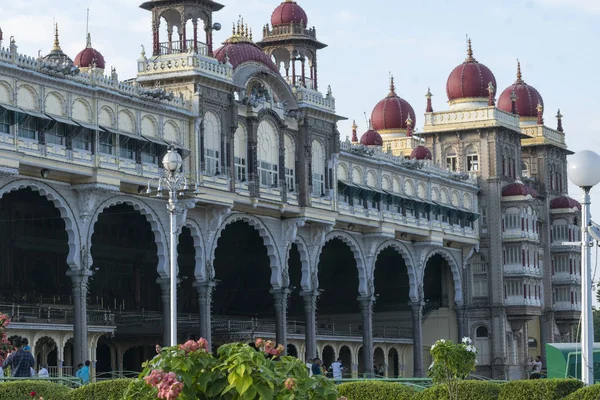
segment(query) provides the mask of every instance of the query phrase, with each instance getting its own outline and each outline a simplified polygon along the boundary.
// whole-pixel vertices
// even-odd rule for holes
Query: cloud
[[[561,8],[565,8],[576,9],[580,11],[596,13],[600,14],[600,1],[596,0],[536,0],[537,3],[544,6],[548,6]]]
[[[342,22],[350,22],[355,21],[359,19],[359,16],[353,13],[348,10],[341,10],[341,11],[337,13],[337,19]]]

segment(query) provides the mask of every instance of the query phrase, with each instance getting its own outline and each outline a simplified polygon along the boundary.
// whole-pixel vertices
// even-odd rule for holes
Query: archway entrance
[[[458,340],[458,323],[455,310],[455,290],[453,276],[451,268],[447,260],[440,255],[436,254],[428,259],[426,263],[423,284],[423,293],[424,297],[423,312],[423,343],[433,343],[438,339],[443,338],[453,340]]]
[[[342,365],[344,368],[343,372],[343,376],[344,378],[351,377],[352,373],[352,356],[351,349],[347,346],[341,346],[338,357],[341,359]]]
[[[37,340],[33,348],[33,354],[37,365],[47,365],[49,372],[56,374],[58,365],[58,350],[56,342],[53,338],[47,336],[43,336]]]
[[[5,302],[20,304],[32,303],[41,304],[71,304],[71,281],[66,275],[67,270],[68,240],[64,221],[55,205],[37,192],[30,189],[21,189],[4,195],[0,201],[0,269],[0,299]]]
[[[178,254],[178,277],[180,281],[178,288],[178,308],[180,312],[197,314],[199,310],[199,306],[197,298],[197,291],[193,285],[195,281],[196,251],[195,252],[194,241],[191,231],[188,227],[183,227],[180,234],[177,248]]]
[[[327,370],[335,360],[335,351],[332,346],[328,345],[323,346],[322,357],[322,364]]]
[[[293,243],[290,248],[287,261],[288,263],[288,271],[290,282],[290,294],[288,298],[288,324],[293,325],[294,321],[299,321],[301,325],[304,320],[304,305],[303,300],[300,294],[302,291],[302,286],[301,282],[302,278],[302,263],[300,254],[297,243]]]
[[[394,349],[393,347],[389,349],[388,356],[388,377],[393,378],[399,377],[399,356],[398,352],[395,347]]]

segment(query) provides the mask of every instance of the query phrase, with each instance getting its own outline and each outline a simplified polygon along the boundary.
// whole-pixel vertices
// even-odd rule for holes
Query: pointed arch
[[[54,204],[59,211],[65,225],[65,229],[67,233],[69,251],[67,257],[67,263],[71,269],[78,269],[82,268],[80,255],[81,243],[81,237],[78,224],[70,205],[65,198],[54,189],[48,185],[40,181],[32,180],[19,180],[11,182],[0,188],[0,199],[7,193],[28,188],[37,192]]]
[[[272,234],[263,222],[257,217],[249,214],[241,213],[235,213],[227,217],[217,231],[214,237],[209,256],[211,261],[214,261],[219,238],[227,226],[235,222],[241,221],[245,222],[254,228],[259,234],[262,239],[270,260],[271,276],[271,285],[276,289],[281,288],[282,282],[281,264],[277,253],[276,242]],[[215,277],[214,262],[211,262],[210,269],[210,276]]]
[[[440,255],[443,259],[447,261],[449,266],[450,266],[453,277],[455,293],[455,301],[456,305],[462,305],[464,302],[462,288],[462,278],[460,272],[459,264],[454,256],[448,250],[441,247],[435,247],[426,253],[422,263],[423,269],[420,279],[420,284],[422,287],[425,274],[425,270],[427,267],[427,263],[429,259],[436,255]]]
[[[124,204],[131,206],[142,214],[150,225],[153,232],[157,249],[157,256],[158,260],[157,271],[161,278],[165,278],[169,277],[169,258],[168,245],[164,229],[155,211],[146,203],[139,199],[133,197],[117,196],[104,201],[99,205],[91,218],[88,233],[85,241],[91,245],[88,254],[87,265],[92,266],[93,262],[91,250],[92,236],[94,232],[95,226],[101,213],[105,210],[113,206]]]
[[[289,263],[289,255],[293,244],[296,244],[298,251],[300,255],[301,267],[301,286],[303,291],[312,291],[312,273],[310,265],[310,257],[308,249],[308,246],[305,241],[302,237],[298,236],[295,241],[289,244],[286,250],[286,261],[283,267],[285,269],[289,268],[288,261]]]
[[[203,282],[208,280],[207,273],[205,266],[205,243],[204,243],[202,231],[199,224],[192,219],[188,218],[186,221],[185,226],[190,229],[191,234],[193,241],[195,253],[195,264],[194,275],[196,280]]]
[[[370,280],[366,265],[361,248],[357,240],[349,234],[343,231],[335,230],[327,234],[317,253],[317,258],[315,261],[316,268],[318,269],[319,260],[325,244],[331,240],[338,239],[345,243],[349,247],[353,254],[358,272],[359,286],[358,290],[361,296],[365,296],[372,295],[369,283]],[[316,280],[318,289],[318,272]]]
[[[388,248],[392,248],[398,252],[402,257],[406,265],[409,279],[409,286],[410,284],[409,294],[410,300],[416,302],[419,298],[419,279],[416,266],[410,251],[404,243],[397,240],[391,239],[385,241],[379,245],[375,252],[373,260],[373,274],[374,274],[377,258],[382,251]]]

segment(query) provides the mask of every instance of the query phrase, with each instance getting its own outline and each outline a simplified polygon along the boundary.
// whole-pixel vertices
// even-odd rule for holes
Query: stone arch
[[[464,193],[463,198],[463,206],[465,209],[472,210],[473,207],[471,195],[467,193]]]
[[[17,102],[17,107],[33,110],[39,110],[40,106],[39,97],[37,90],[30,85],[26,84],[23,84],[18,87]]]
[[[177,123],[172,120],[167,120],[163,125],[163,136],[166,141],[173,142],[180,142],[180,136],[181,131]]]
[[[404,193],[409,196],[413,196],[415,193],[415,189],[413,181],[411,179],[407,179],[405,180],[404,189]]]
[[[449,196],[448,191],[446,188],[442,188],[441,190],[440,197],[440,202],[443,204],[448,204],[449,202]]]
[[[118,114],[118,128],[120,131],[132,133],[136,133],[136,122],[135,117],[132,112],[126,109],[121,109]]]
[[[343,181],[348,181],[348,170],[347,166],[343,163],[339,163],[341,164],[338,164],[337,175],[337,179]]]
[[[64,221],[68,239],[68,245],[69,251],[67,257],[67,263],[71,269],[79,269],[84,267],[80,263],[81,237],[78,224],[72,209],[67,200],[54,189],[48,185],[42,182],[33,180],[17,180],[7,184],[0,189],[0,199],[5,194],[10,192],[28,188],[35,191],[52,202],[59,211]]]
[[[358,290],[361,296],[365,296],[372,295],[369,283],[370,279],[361,249],[356,239],[344,231],[335,230],[327,234],[317,253],[317,257],[315,261],[316,268],[318,268],[319,259],[322,252],[323,248],[327,242],[333,239],[338,239],[345,243],[349,247],[353,254],[358,272],[359,284]],[[317,275],[317,288],[318,286],[318,273]]]
[[[367,186],[374,188],[376,188],[378,187],[377,180],[377,175],[375,171],[371,169],[370,169],[367,174]]]
[[[209,280],[206,273],[205,262],[205,243],[204,243],[202,231],[199,224],[195,221],[189,218],[186,221],[185,226],[190,229],[191,234],[193,241],[195,253],[195,268],[194,273],[195,279],[203,282]]]
[[[96,209],[91,218],[86,239],[86,243],[91,243],[93,233],[100,214],[105,210],[113,206],[124,204],[132,206],[135,210],[140,212],[146,219],[150,225],[154,234],[157,251],[158,264],[157,269],[158,273],[161,278],[165,278],[169,277],[169,253],[167,239],[162,225],[155,211],[146,203],[135,197],[117,196],[108,199],[101,203]],[[93,265],[93,260],[91,254],[91,249],[88,249],[87,256],[87,265]]]
[[[375,265],[378,255],[384,250],[390,247],[397,251],[403,258],[407,268],[410,288],[409,293],[410,299],[415,302],[419,300],[419,280],[416,266],[410,251],[405,244],[397,240],[391,239],[385,241],[379,245],[375,252],[373,259],[373,275],[375,270]]]
[[[82,98],[78,98],[73,101],[71,109],[73,119],[85,122],[92,122],[92,108],[88,101]]]
[[[239,213],[234,213],[225,219],[217,231],[214,237],[210,252],[210,260],[214,260],[218,241],[224,229],[229,225],[235,222],[242,221],[246,222],[256,230],[262,239],[267,251],[270,260],[271,276],[271,284],[276,290],[282,286],[282,280],[281,265],[277,253],[276,242],[273,236],[267,227],[259,218],[249,214]],[[214,264],[213,262],[210,267],[211,271],[210,272],[211,277],[215,277]]]
[[[420,279],[420,284],[422,287],[426,268],[428,260],[435,255],[440,255],[443,259],[447,261],[449,266],[450,266],[453,277],[455,293],[455,302],[457,306],[464,304],[462,286],[462,280],[460,272],[459,264],[453,255],[447,250],[443,248],[439,247],[435,247],[428,252],[423,259],[422,263],[423,267],[422,273]]]
[[[150,115],[146,115],[142,118],[141,125],[141,131],[142,135],[157,138],[159,137],[158,127],[158,123],[154,117]]]
[[[13,101],[13,91],[12,87],[9,82],[2,80],[0,82],[0,102],[11,104]]]
[[[385,190],[391,191],[392,189],[392,181],[389,175],[385,175],[385,173],[382,177],[382,189]]]
[[[432,189],[432,193],[431,200],[435,202],[440,201],[440,191],[437,187],[433,187]]]
[[[352,183],[356,183],[361,184],[363,183],[363,177],[361,168],[357,166],[354,166],[352,169]]]
[[[454,190],[453,189],[451,196],[451,204],[456,207],[459,207],[460,205],[460,201],[458,191]]]
[[[402,191],[402,187],[400,179],[398,177],[394,177],[392,183],[392,191],[395,193],[401,193]]]
[[[50,114],[61,116],[65,116],[66,112],[66,102],[63,96],[59,92],[53,91],[46,95],[44,103],[44,111]]]
[[[427,189],[426,185],[422,182],[421,182],[418,184],[417,195],[420,199],[427,199],[428,195],[427,194]]]
[[[108,106],[102,106],[100,109],[99,113],[98,120],[99,125],[105,126],[110,128],[114,128],[116,124],[115,117],[115,113],[113,109]]]
[[[286,261],[283,266],[287,271],[288,265],[288,259],[292,244],[296,244],[300,255],[301,267],[302,276],[301,274],[301,284],[302,290],[307,291],[312,290],[312,273],[310,265],[310,255],[308,250],[308,246],[303,238],[298,235],[294,242],[290,243],[286,250]]]

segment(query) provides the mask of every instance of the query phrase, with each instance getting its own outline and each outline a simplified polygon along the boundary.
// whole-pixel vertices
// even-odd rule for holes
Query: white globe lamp
[[[182,157],[179,154],[175,149],[170,148],[167,152],[163,158],[162,163],[163,166],[168,172],[173,173],[177,172],[181,167],[183,163]]]
[[[568,163],[568,175],[570,180],[579,187],[584,188],[591,188],[600,182],[600,155],[590,150],[585,150],[576,153],[569,158]]]

